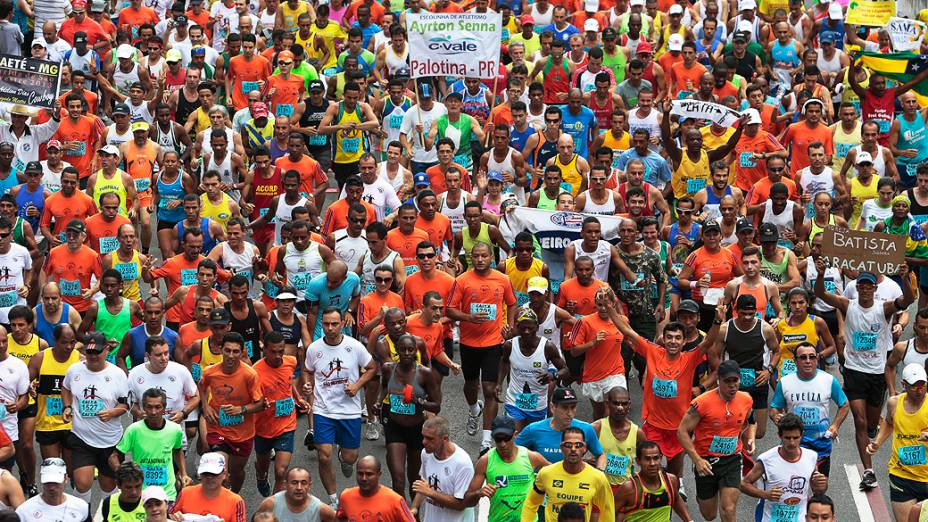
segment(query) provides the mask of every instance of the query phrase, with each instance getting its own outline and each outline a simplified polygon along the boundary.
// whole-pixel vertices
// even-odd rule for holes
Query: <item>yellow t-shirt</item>
[[[614,497],[610,484],[603,472],[587,463],[577,475],[565,472],[562,461],[542,468],[537,474],[534,486],[529,492],[523,505],[521,517],[521,522],[535,522],[537,518],[537,510],[545,498],[545,522],[557,522],[561,507],[568,502],[578,503],[584,510],[586,522],[590,521],[593,504],[599,508],[599,521],[604,522],[611,522],[615,521]]]

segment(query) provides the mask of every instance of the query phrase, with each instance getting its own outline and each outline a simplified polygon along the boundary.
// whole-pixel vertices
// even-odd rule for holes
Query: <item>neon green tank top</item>
[[[117,168],[113,177],[108,179],[104,175],[102,170],[98,170],[93,192],[93,199],[98,208],[101,206],[100,201],[101,196],[107,193],[116,193],[120,199],[120,208],[119,213],[122,215],[128,215],[127,208],[127,191],[122,179],[123,170]]]
[[[108,341],[112,341],[121,342],[125,333],[131,329],[130,301],[126,298],[122,298],[122,305],[119,311],[114,315],[109,312],[105,303],[105,299],[101,299],[97,301],[98,307],[95,323],[96,330],[103,334]],[[118,347],[107,355],[107,361],[114,364],[116,363],[116,355],[118,351]],[[127,366],[129,362],[127,358]]]
[[[497,492],[491,497],[488,520],[496,522],[516,522],[520,521],[522,504],[529,490],[533,485],[535,474],[529,458],[529,450],[521,446],[516,446],[517,455],[511,464],[506,462],[498,455],[496,448],[492,448],[488,454],[486,477],[487,484],[497,486]]]
[[[466,263],[468,269],[473,268],[471,253],[473,246],[478,242],[483,242],[489,245],[493,245],[492,241],[489,235],[489,225],[485,223],[480,223],[480,230],[476,237],[471,237],[470,234],[469,229],[466,225],[462,230],[462,236],[463,248],[465,252]]]

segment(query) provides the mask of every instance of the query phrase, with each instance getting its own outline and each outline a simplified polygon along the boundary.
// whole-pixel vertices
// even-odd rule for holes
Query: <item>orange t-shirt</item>
[[[158,278],[166,278],[168,289],[167,295],[170,296],[181,286],[188,286],[196,283],[197,266],[204,256],[200,255],[193,261],[187,260],[183,253],[174,256],[165,261],[161,266],[151,270],[151,276],[153,279],[152,286],[156,284],[154,280]],[[167,322],[180,322],[181,313],[180,312],[181,306],[179,304],[167,309],[165,317]]]
[[[140,25],[149,24],[158,24],[160,19],[153,9],[143,5],[137,10],[131,7],[126,7],[121,10],[117,20],[119,29],[131,32],[132,37],[134,41],[138,40],[138,33]]]
[[[376,317],[383,307],[404,309],[402,297],[394,292],[389,291],[383,297],[375,291],[369,293],[360,299],[357,318],[358,318],[358,329],[362,328]]]
[[[225,522],[246,522],[246,508],[245,503],[241,496],[224,487],[221,490],[218,496],[214,498],[207,498],[202,491],[202,485],[198,484],[178,490],[177,500],[172,509],[171,513],[182,513],[200,515],[214,515],[221,518]]]
[[[681,54],[674,56],[669,52],[664,52],[657,60],[657,62],[665,72],[669,76],[672,66],[677,63],[682,63],[683,59]]]
[[[92,274],[99,280],[102,273],[99,255],[86,245],[82,245],[77,252],[69,252],[67,243],[51,249],[43,269],[48,276],[48,280],[58,283],[62,299],[81,313],[86,312],[92,301],[81,298],[81,290],[90,288]]]
[[[433,323],[430,325],[425,325],[421,313],[416,313],[407,317],[407,324],[406,329],[408,333],[421,337],[425,345],[430,360],[444,350],[443,342],[444,336],[444,328],[442,324],[438,322]]]
[[[232,442],[244,442],[253,439],[255,435],[255,414],[225,416],[220,409],[224,405],[245,406],[262,400],[262,389],[257,372],[249,365],[242,363],[234,373],[228,374],[222,370],[222,364],[216,364],[203,370],[200,387],[209,391],[210,405],[216,412],[220,424],[216,425],[207,424],[207,432],[215,433]]]
[[[252,366],[258,376],[262,393],[271,406],[255,414],[255,431],[257,436],[270,439],[275,438],[285,433],[296,429],[296,411],[294,404],[292,385],[293,375],[298,363],[296,357],[284,354],[282,364],[274,369],[263,357]]]
[[[209,14],[208,10],[204,9],[198,14],[194,14],[193,10],[189,10],[185,13],[189,21],[189,27],[195,24],[203,28],[207,37],[211,40],[212,38],[212,30],[209,24]]]
[[[441,251],[443,242],[450,244],[453,238],[450,219],[443,214],[436,212],[434,218],[430,221],[423,218],[421,213],[418,215],[415,228],[426,232],[430,240],[436,247],[439,252]]]
[[[595,295],[599,288],[607,286],[605,282],[594,279],[591,285],[587,286],[581,285],[578,279],[575,277],[562,282],[559,289],[557,306],[566,310],[568,302],[575,302],[574,313],[575,317],[578,317],[596,313]]]
[[[406,502],[402,496],[385,486],[380,486],[373,496],[362,496],[358,487],[353,487],[343,490],[339,499],[337,515],[339,520],[358,521],[364,521],[372,518],[371,513],[377,513],[376,519],[388,522],[403,522],[415,520]]]
[[[713,94],[720,100],[727,96],[732,96],[736,98],[736,99],[740,99],[740,93],[735,85],[731,81],[726,81],[722,87],[713,87]]]
[[[611,320],[601,318],[596,312],[583,316],[575,326],[571,335],[572,345],[579,345],[595,339],[598,333],[602,331],[606,333],[606,338],[602,341],[597,342],[585,354],[585,362],[583,366],[582,382],[595,382],[610,376],[624,374],[624,363],[621,354],[623,335]]]
[[[350,4],[344,15],[344,19],[353,22],[356,20],[356,13],[358,8],[362,5],[367,5],[370,7],[371,19],[372,23],[379,25],[382,24],[383,17],[385,13],[385,9],[379,2],[373,1],[368,4],[362,0],[356,0]]]
[[[679,425],[692,398],[692,390],[693,376],[698,365],[705,359],[705,355],[699,350],[679,353],[675,360],[669,357],[665,348],[640,337],[639,342],[632,348],[646,360],[646,371],[644,382],[642,417],[648,424],[663,430],[675,430]]]
[[[808,154],[808,146],[814,142],[819,141],[825,145],[825,152],[827,156],[832,156],[834,152],[833,136],[830,128],[821,122],[814,128],[810,128],[804,121],[790,124],[783,138],[783,144],[789,147],[791,159],[789,163],[791,177],[796,178],[799,171],[811,164]]]
[[[99,136],[93,118],[86,116],[81,116],[75,123],[68,117],[62,118],[58,128],[52,138],[59,140],[62,144],[62,159],[76,168],[81,179],[89,177],[91,161],[95,152],[94,147]]]
[[[710,281],[709,288],[722,289],[734,276],[735,268],[741,266],[730,250],[722,248],[718,252],[713,254],[708,252],[704,246],[690,253],[684,263],[694,269],[692,280],[700,279],[707,270],[710,274]],[[703,301],[701,289],[698,285],[693,287],[692,294],[694,300]]]
[[[733,399],[727,405],[719,394],[718,389],[713,389],[702,394],[692,400],[691,405],[699,414],[701,418],[693,433],[695,450],[699,456],[725,456],[734,454],[741,451],[742,447],[740,435],[746,419],[751,412],[753,404],[751,396],[745,392],[738,391]]]
[[[68,198],[59,190],[45,200],[45,207],[40,222],[40,226],[50,227],[54,234],[61,234],[70,220],[75,219],[84,220],[97,213],[97,209],[91,197],[82,191],[77,191]],[[54,227],[51,226],[54,219]]]
[[[499,346],[503,343],[502,329],[507,323],[506,309],[516,305],[516,300],[509,277],[491,268],[486,275],[479,275],[473,270],[467,271],[457,277],[451,290],[448,306],[467,314],[487,313],[490,317],[486,322],[474,323],[464,321],[460,322],[460,344],[476,348]]]
[[[404,286],[404,298],[405,308],[408,313],[422,309],[424,294],[430,291],[434,291],[438,293],[447,301],[455,280],[453,276],[441,270],[433,270],[433,277],[426,279],[421,271],[410,275],[406,280]]]
[[[289,79],[285,79],[279,74],[274,74],[268,78],[266,88],[268,92],[272,89],[277,89],[271,98],[269,110],[275,117],[284,116],[291,116],[296,106],[304,97],[305,86],[303,77],[295,74],[291,74]]]
[[[427,168],[426,173],[429,177],[431,190],[437,195],[447,192],[448,188],[445,179],[445,174],[441,169],[440,165],[435,165]],[[455,169],[460,173],[462,181],[462,190],[466,192],[470,192],[470,177],[466,169],[457,163],[453,163],[450,168]]]
[[[107,34],[101,24],[100,24],[86,15],[84,19],[80,24],[73,18],[66,19],[61,25],[59,31],[58,36],[72,46],[75,32],[84,32],[87,37],[87,42],[89,47],[93,47],[99,42],[107,40]]]
[[[196,321],[191,321],[180,326],[178,333],[178,339],[177,346],[184,350],[188,349],[195,343],[212,335],[209,327],[202,331],[198,331]]]
[[[749,205],[756,205],[763,204],[769,197],[771,188],[774,183],[765,175],[753,184],[749,192],[750,196],[747,200]],[[781,181],[788,189],[788,198],[799,203],[799,193],[795,182],[791,179],[782,176]]]
[[[423,241],[429,241],[430,237],[428,233],[418,228],[414,228],[410,234],[405,234],[398,228],[394,228],[388,232],[386,240],[386,245],[391,249],[397,252],[401,256],[406,267],[406,276],[418,270],[418,262],[416,255],[417,245]]]
[[[261,55],[254,55],[250,61],[242,54],[229,59],[228,72],[233,80],[233,89],[231,97],[236,112],[248,106],[247,94],[254,90],[259,90],[258,82],[267,80],[272,71],[269,61]]]
[[[321,232],[323,236],[327,236],[335,231],[347,228],[348,224],[348,211],[350,206],[346,199],[339,199],[331,204],[325,211]],[[367,211],[367,221],[364,227],[376,221],[376,211],[372,205],[365,201],[361,200],[360,203],[364,206]]]
[[[681,91],[692,93],[698,89],[701,78],[708,70],[700,62],[695,62],[692,68],[685,67],[684,62],[681,61],[673,64],[670,70],[670,79],[672,87],[672,94],[675,100]]]
[[[441,8],[437,2],[432,4],[429,9],[435,13],[460,13],[464,12],[462,7],[453,1],[450,1],[445,8]]]
[[[112,222],[108,222],[103,218],[103,214],[99,213],[92,216],[86,220],[87,244],[95,251],[101,254],[106,254],[116,249],[119,245],[117,239],[118,229],[124,224],[131,224],[131,221],[125,216],[117,214]]]
[[[765,160],[756,161],[751,158],[753,153],[768,153],[783,150],[783,147],[775,137],[763,130],[759,130],[757,134],[753,137],[743,134],[735,146],[734,151],[736,173],[735,178],[735,185],[746,193],[759,180],[767,175]]]
[[[155,147],[157,145],[152,141],[148,139],[143,147],[138,147],[132,139],[126,145],[125,161],[126,163],[126,171],[129,173],[133,180],[135,188],[142,206],[149,206],[152,201],[153,197],[151,188],[155,164],[158,160]]]
[[[88,107],[88,113],[96,113],[98,105],[98,95],[91,91],[84,89],[79,94],[87,101]],[[71,90],[64,93],[59,96],[59,101],[62,107],[66,107],[66,97],[75,91]],[[63,119],[67,117],[66,112],[61,118]]]
[[[281,170],[282,174],[290,170],[295,170],[300,173],[301,180],[300,189],[301,193],[308,198],[312,198],[314,193],[314,189],[320,185],[324,185],[328,183],[328,179],[326,175],[322,170],[319,163],[309,156],[304,154],[299,161],[294,162],[288,155],[284,155],[276,160],[275,166]]]

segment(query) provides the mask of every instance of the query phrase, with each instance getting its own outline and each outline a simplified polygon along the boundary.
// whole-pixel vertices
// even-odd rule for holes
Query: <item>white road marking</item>
[[[851,493],[858,513],[860,522],[875,522],[875,521],[866,493],[860,491],[859,486],[861,480],[861,476],[857,468],[857,464],[845,464],[844,467],[850,488]]]

